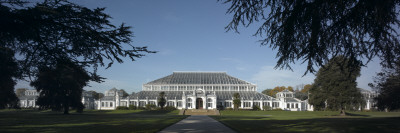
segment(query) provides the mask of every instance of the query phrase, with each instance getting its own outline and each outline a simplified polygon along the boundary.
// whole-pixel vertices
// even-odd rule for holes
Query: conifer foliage
[[[317,73],[313,84],[310,90],[310,97],[309,102],[313,105],[315,110],[336,110],[341,112],[341,114],[345,115],[345,110],[358,110],[364,103],[360,90],[357,88],[357,84],[356,80],[360,75],[360,66],[350,66],[348,62],[350,60],[342,56],[338,56],[331,59],[327,64],[322,66]],[[343,62],[346,64],[339,64]]]
[[[18,67],[14,57],[14,53],[12,50],[2,47],[0,47],[0,96],[0,109],[9,108],[13,108],[17,107],[18,101],[18,99],[15,92],[14,91],[14,87],[16,83],[14,78],[17,78],[19,75],[18,71]]]
[[[112,17],[105,13],[105,8],[96,8],[92,9],[72,3],[67,0],[46,0],[33,3],[29,3],[22,0],[0,0],[0,48],[5,48],[18,55],[19,59],[16,64],[1,64],[6,66],[0,67],[1,71],[0,78],[8,84],[7,88],[15,86],[15,82],[9,79],[11,75],[4,75],[3,72],[9,71],[8,68],[14,68],[18,70],[24,78],[28,77],[36,82],[31,84],[38,90],[42,91],[40,95],[39,102],[42,108],[51,108],[57,110],[62,108],[66,109],[70,106],[80,109],[80,104],[73,102],[66,102],[81,97],[82,88],[86,85],[87,80],[102,82],[104,78],[97,74],[98,67],[111,67],[114,62],[123,63],[123,58],[128,57],[132,62],[148,53],[155,53],[154,51],[150,51],[144,46],[135,46],[131,45],[133,34],[130,27],[123,24],[119,25],[112,24],[110,20]],[[11,97],[16,94],[6,93]],[[7,61],[4,58],[0,61]],[[60,99],[59,96],[67,99]],[[12,53],[11,57],[16,56]],[[92,71],[86,71],[87,68]],[[56,72],[65,72],[60,74]]]
[[[81,101],[82,95],[83,87],[85,87],[90,79],[90,77],[84,69],[80,66],[68,60],[60,60],[56,66],[52,67],[44,66],[40,68],[35,81],[31,82],[31,85],[36,88],[40,95],[37,102],[41,109],[51,109],[55,111],[59,111],[63,110],[64,114],[68,114],[70,107],[77,110],[77,112],[82,112],[84,107]]]
[[[396,64],[394,68],[390,68],[384,67],[382,71],[383,72],[378,73],[376,77],[375,78],[375,84],[369,84],[370,86],[378,92],[378,96],[375,99],[377,103],[375,104],[378,108],[378,110],[384,110],[391,111],[400,109],[400,58],[399,58],[396,63]]]
[[[220,0],[230,5],[227,13],[232,15],[232,20],[226,27],[227,30],[233,30],[238,32],[241,26],[247,27],[251,25],[260,25],[253,35],[262,37],[261,44],[269,46],[274,49],[277,49],[277,67],[291,69],[290,64],[300,60],[308,65],[306,72],[315,72],[315,66],[319,67],[327,63],[332,56],[343,55],[350,59],[348,63],[355,65],[364,58],[370,60],[374,57],[380,57],[382,61],[392,66],[397,56],[400,55],[400,44],[398,28],[400,24],[399,10],[400,0],[390,0],[386,1],[378,0]]]
[[[157,100],[159,107],[160,105],[161,109],[163,109],[166,103],[165,94],[165,92],[160,92],[159,95],[158,102]]]
[[[233,98],[234,110],[239,110],[239,106],[241,106],[240,94],[238,93],[234,93],[233,96],[234,100]]]

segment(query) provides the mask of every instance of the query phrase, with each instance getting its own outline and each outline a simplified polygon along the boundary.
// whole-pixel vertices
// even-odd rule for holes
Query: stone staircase
[[[215,110],[199,109],[185,109],[187,110],[182,110],[182,113],[179,114],[186,115],[220,115],[219,110]]]

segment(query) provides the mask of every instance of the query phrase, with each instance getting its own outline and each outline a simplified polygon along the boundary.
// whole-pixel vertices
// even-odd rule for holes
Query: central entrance
[[[197,98],[196,101],[196,109],[203,109],[203,102],[202,98]]]

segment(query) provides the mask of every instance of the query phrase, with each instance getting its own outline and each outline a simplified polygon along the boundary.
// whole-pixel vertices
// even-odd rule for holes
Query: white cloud
[[[263,66],[257,73],[252,76],[252,81],[258,85],[259,91],[261,91],[267,88],[273,88],[277,86],[290,86],[295,87],[296,85],[303,84],[308,84],[312,83],[315,77],[313,74],[307,74],[306,76],[302,77],[305,71],[304,70],[296,69],[295,71],[285,70],[274,69],[274,67],[272,66]]]

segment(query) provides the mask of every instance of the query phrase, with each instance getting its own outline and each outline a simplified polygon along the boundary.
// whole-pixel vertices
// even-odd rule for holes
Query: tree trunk
[[[69,114],[69,106],[67,101],[65,104],[64,102],[64,114]]]
[[[346,116],[345,110],[342,108],[340,112],[340,116]]]

